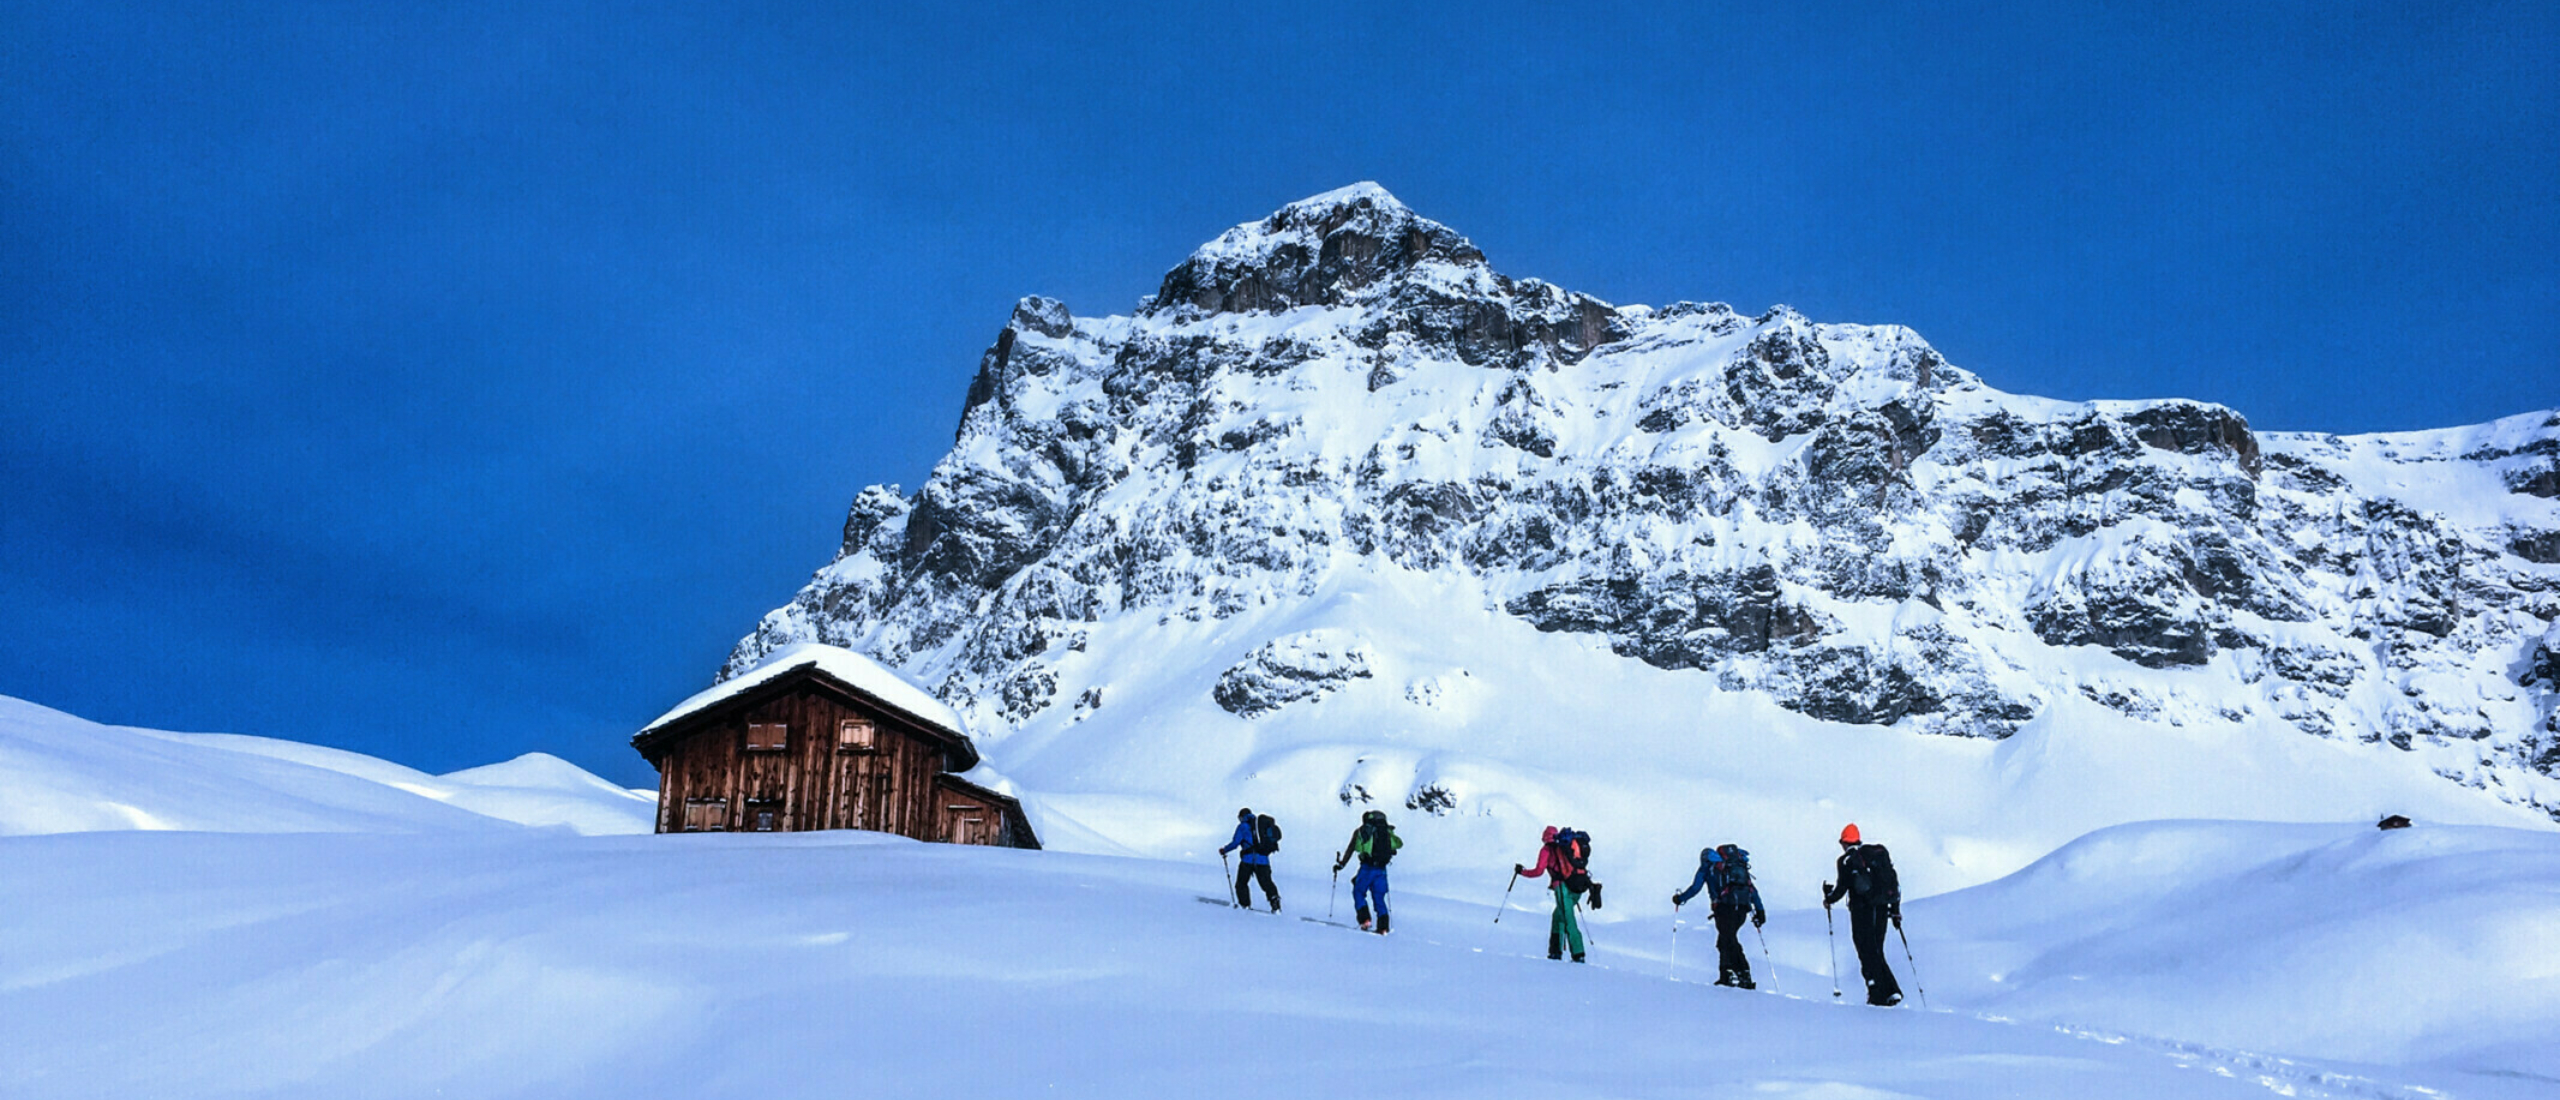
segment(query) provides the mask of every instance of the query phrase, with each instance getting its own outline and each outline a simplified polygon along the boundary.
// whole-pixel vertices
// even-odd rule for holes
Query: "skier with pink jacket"
[[[1576,916],[1580,894],[1589,892],[1595,909],[1601,906],[1600,887],[1588,875],[1589,835],[1573,829],[1549,826],[1543,831],[1541,852],[1535,868],[1515,864],[1515,874],[1527,878],[1547,877],[1556,904],[1550,930],[1549,959],[1562,959],[1564,948],[1569,945],[1574,963],[1586,962],[1585,944]]]

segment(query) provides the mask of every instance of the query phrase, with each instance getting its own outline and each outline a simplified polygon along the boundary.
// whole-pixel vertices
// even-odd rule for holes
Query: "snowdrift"
[[[2319,1057],[2529,1073],[2560,1086],[2560,841],[2549,831],[2427,826],[2399,829],[2158,821],[2109,829],[2081,838],[2012,877],[1914,905],[1906,921],[1927,945],[1934,997],[2018,1019],[2101,1024],[2120,1030]]]
[[[126,830],[277,832],[463,831],[558,825],[587,834],[649,832],[653,826],[655,798],[618,788],[555,757],[539,754],[439,777],[361,754],[277,739],[221,734],[185,734],[103,725],[14,698],[0,697],[0,835]]]

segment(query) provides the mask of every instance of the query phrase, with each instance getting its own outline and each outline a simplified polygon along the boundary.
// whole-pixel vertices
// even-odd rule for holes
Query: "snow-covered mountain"
[[[106,831],[297,832],[382,832],[515,831],[524,826],[563,826],[582,834],[648,833],[654,827],[655,795],[618,788],[558,758],[539,753],[439,776],[362,754],[294,741],[232,734],[189,734],[100,724],[22,700],[0,696],[0,836]]]
[[[2237,411],[2185,400],[2059,402],[1993,390],[1903,327],[1818,323],[1781,306],[1750,316],[1721,305],[1622,306],[1494,270],[1471,242],[1364,183],[1295,203],[1202,245],[1131,316],[1075,317],[1058,301],[1024,298],[982,358],[951,450],[918,492],[873,485],[854,499],[838,557],[736,647],[723,678],[796,640],[856,647],[921,678],[968,717],[1053,844],[1174,854],[1214,844],[1237,803],[1312,817],[1371,802],[1406,808],[1473,860],[1526,845],[1538,820],[1613,826],[1645,869],[1681,874],[1703,826],[1775,832],[1808,886],[1841,819],[1882,824],[1916,854],[1924,888],[1985,882],[2094,827],[2173,815],[2335,820],[2389,811],[2548,827],[2560,791],[2560,409],[2450,430],[2353,437],[2255,432]]]

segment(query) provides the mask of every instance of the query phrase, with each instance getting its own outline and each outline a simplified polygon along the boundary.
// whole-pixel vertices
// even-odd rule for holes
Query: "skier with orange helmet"
[[[1827,911],[1835,902],[1846,900],[1852,928],[1852,937],[1867,989],[1867,1004],[1892,1007],[1904,997],[1883,951],[1887,922],[1898,928],[1901,921],[1898,879],[1888,851],[1881,845],[1864,843],[1857,825],[1848,824],[1839,838],[1842,851],[1836,866],[1837,880],[1824,884],[1823,904]]]

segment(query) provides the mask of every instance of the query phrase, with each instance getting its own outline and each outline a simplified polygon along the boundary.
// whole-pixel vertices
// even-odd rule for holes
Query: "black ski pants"
[[[1240,907],[1251,908],[1250,886],[1257,878],[1273,912],[1279,911],[1280,901],[1268,863],[1241,863],[1235,881],[1235,891],[1237,903]]]
[[[1897,1004],[1903,998],[1898,983],[1887,962],[1884,944],[1890,922],[1887,907],[1880,904],[1862,903],[1852,899],[1848,904],[1852,936],[1867,991],[1867,1004],[1880,1006]]]
[[[1717,931],[1717,945],[1719,960],[1719,976],[1716,984],[1754,987],[1746,953],[1738,937],[1738,931],[1748,920],[1750,908],[1739,904],[1719,903],[1712,906],[1712,918]]]

